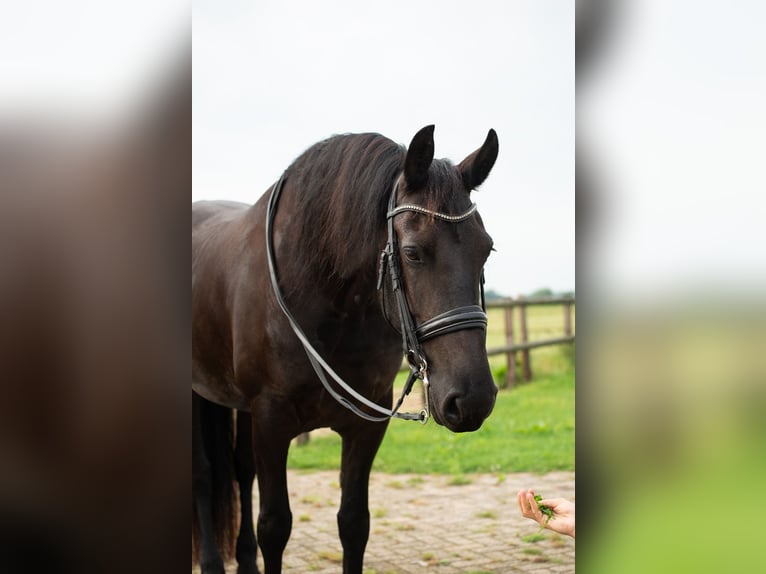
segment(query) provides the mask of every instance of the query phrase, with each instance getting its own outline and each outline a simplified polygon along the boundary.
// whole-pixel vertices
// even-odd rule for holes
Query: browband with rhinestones
[[[460,222],[467,219],[477,210],[477,205],[473,202],[469,209],[464,213],[460,215],[450,215],[430,210],[418,205],[410,204],[401,205],[392,210],[387,213],[387,218],[391,218],[404,211],[412,211],[423,214],[432,216],[445,221],[452,222]]]

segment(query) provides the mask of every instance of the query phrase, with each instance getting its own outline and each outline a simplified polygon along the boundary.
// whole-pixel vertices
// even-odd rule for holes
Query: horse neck
[[[286,297],[304,305],[317,305],[323,303],[338,311],[366,315],[379,310],[377,291],[377,264],[380,252],[385,242],[385,221],[381,221],[378,227],[362,234],[358,232],[355,239],[342,237],[343,230],[348,229],[355,223],[354,210],[337,210],[334,216],[342,219],[328,226],[332,231],[323,234],[319,216],[301,222],[301,213],[306,207],[297,200],[289,176],[279,204],[275,230],[280,237],[277,249],[277,263],[280,282],[284,287]]]
[[[386,242],[385,200],[396,176],[391,166],[381,171],[377,181],[362,181],[358,178],[331,179],[318,188],[301,170],[290,168],[287,173],[274,221],[277,272],[287,304],[303,325],[330,325],[347,337],[366,338],[368,332],[379,333],[380,342],[387,346],[389,334],[393,334],[395,345],[399,336],[389,326],[382,312],[377,289],[377,270],[380,253]],[[252,210],[260,222],[265,214],[268,193]],[[382,201],[370,193],[376,190],[387,195]],[[398,158],[388,162],[398,169]]]
[[[285,297],[295,305],[312,310],[319,316],[326,315],[341,317],[346,321],[360,320],[365,322],[382,318],[376,285],[375,264],[377,251],[371,249],[368,268],[362,268],[349,276],[342,277],[334,270],[321,267],[311,260],[311,250],[295,244],[289,251],[295,254],[290,260],[289,266],[283,267],[285,274],[280,274],[280,283],[285,286]]]

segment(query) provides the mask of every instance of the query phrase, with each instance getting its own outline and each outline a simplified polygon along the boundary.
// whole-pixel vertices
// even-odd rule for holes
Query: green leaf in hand
[[[542,499],[541,495],[535,493],[534,497],[535,501],[538,505],[539,510],[544,514],[547,518],[543,526],[544,528],[546,524],[553,516],[553,509],[547,506],[539,503]]]

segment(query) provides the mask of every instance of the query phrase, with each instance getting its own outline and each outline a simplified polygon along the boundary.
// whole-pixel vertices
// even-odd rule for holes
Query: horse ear
[[[434,152],[434,144],[433,139],[434,125],[430,125],[423,128],[416,133],[411,142],[406,155],[404,173],[408,186],[412,189],[420,187],[427,182],[428,170],[433,160]]]
[[[494,129],[490,129],[486,139],[482,146],[467,157],[458,166],[465,185],[470,191],[482,184],[489,174],[496,160],[499,149],[499,145],[497,135]]]

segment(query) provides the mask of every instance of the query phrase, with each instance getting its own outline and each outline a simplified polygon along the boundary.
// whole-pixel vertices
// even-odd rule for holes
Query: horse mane
[[[386,215],[389,197],[396,179],[402,171],[406,154],[404,147],[377,133],[336,135],[315,144],[308,149],[293,162],[286,172],[287,179],[296,191],[300,208],[294,213],[291,225],[299,234],[305,258],[301,264],[311,266],[322,277],[329,279],[348,279],[362,272],[375,273],[378,253],[385,241]],[[461,184],[458,172],[448,160],[434,160],[429,170],[429,181],[422,205],[431,209],[443,209],[449,203],[454,189],[460,189]]]

